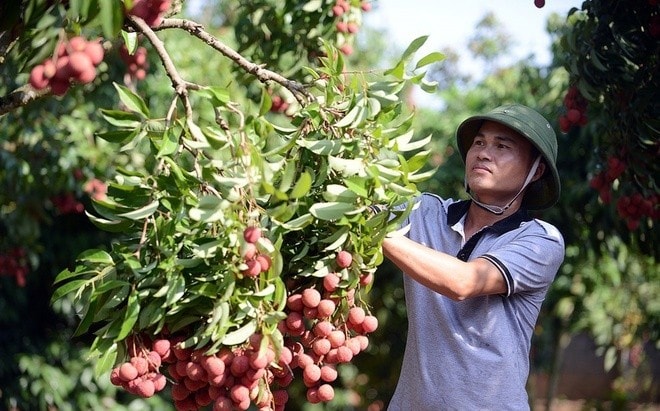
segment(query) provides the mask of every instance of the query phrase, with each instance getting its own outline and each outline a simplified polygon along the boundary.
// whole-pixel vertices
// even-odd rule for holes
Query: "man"
[[[401,410],[433,411],[456,410],[529,410],[526,383],[529,372],[530,341],[541,305],[564,257],[563,238],[556,228],[546,222],[530,218],[525,211],[549,208],[559,198],[560,184],[556,166],[557,144],[554,130],[540,114],[523,105],[506,105],[485,114],[468,118],[458,128],[456,134],[458,149],[466,165],[465,182],[471,200],[457,201],[426,193],[416,200],[417,206],[406,221],[407,235],[387,238],[383,245],[384,254],[405,273],[404,284],[409,324],[405,354],[398,384],[388,409],[392,411]]]

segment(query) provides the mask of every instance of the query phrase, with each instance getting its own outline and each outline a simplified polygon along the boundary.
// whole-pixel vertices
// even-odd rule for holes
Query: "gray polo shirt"
[[[437,293],[404,275],[404,283],[408,320],[407,342],[399,381],[388,410],[442,411],[447,410],[529,410],[526,384],[529,373],[529,357],[531,338],[541,305],[564,257],[564,244],[562,236],[554,226],[539,220],[529,218],[526,212],[520,211],[484,229],[465,242],[463,231],[463,222],[470,202],[443,199],[433,194],[423,194],[418,200],[418,208],[412,212],[406,224],[411,226],[407,236],[420,243],[467,261],[482,257],[492,261],[501,272],[507,284],[506,294],[477,297],[458,302]]]

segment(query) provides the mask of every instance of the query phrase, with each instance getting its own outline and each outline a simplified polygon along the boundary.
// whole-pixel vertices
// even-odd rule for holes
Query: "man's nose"
[[[490,146],[486,145],[484,145],[477,148],[477,150],[476,155],[478,159],[487,160],[491,159],[491,150]]]

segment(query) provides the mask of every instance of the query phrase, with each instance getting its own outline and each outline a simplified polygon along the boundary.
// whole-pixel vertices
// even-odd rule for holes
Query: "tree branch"
[[[0,98],[0,116],[8,113],[20,107],[28,104],[31,102],[39,99],[50,93],[50,87],[42,90],[36,90],[29,85],[25,85]]]
[[[173,63],[162,41],[156,35],[152,28],[148,26],[144,20],[138,17],[131,15],[127,15],[127,19],[133,26],[137,30],[145,35],[151,43],[159,56],[162,62],[166,72],[172,83],[173,88],[181,100],[184,106],[186,114],[186,118],[192,118],[192,108],[188,94],[188,83],[181,77]]]
[[[226,45],[205,30],[201,24],[190,20],[169,18],[164,20],[159,26],[153,29],[156,30],[175,28],[181,29],[198,38],[224,55],[233,61],[247,72],[256,76],[261,82],[266,84],[271,81],[275,82],[290,90],[297,100],[302,104],[306,101],[313,99],[311,95],[303,84],[290,80],[279,74],[270,70],[264,68],[264,66],[256,64],[248,60],[237,52]]]

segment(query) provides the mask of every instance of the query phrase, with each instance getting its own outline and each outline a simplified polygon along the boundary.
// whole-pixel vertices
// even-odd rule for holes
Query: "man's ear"
[[[531,181],[536,181],[544,174],[546,167],[545,161],[541,160],[539,163],[535,173]]]

